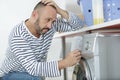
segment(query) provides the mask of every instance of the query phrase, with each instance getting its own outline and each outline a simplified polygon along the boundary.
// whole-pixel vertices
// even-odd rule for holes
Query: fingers
[[[63,12],[63,10],[52,0],[41,0],[42,3],[46,5],[55,7],[57,12],[57,13],[61,15]],[[61,13],[61,11],[62,11],[62,12]]]
[[[48,0],[41,0],[42,3],[44,3]]]
[[[41,0],[42,3],[48,5],[54,5],[55,3],[51,0]]]
[[[80,61],[81,57],[81,55],[80,50],[74,50],[73,52],[74,56],[78,63]]]
[[[80,61],[81,57],[81,55],[77,55],[79,56],[75,56],[77,61]]]
[[[73,53],[75,56],[80,56],[81,55],[81,51],[79,50],[74,50]]]
[[[81,51],[77,49],[73,51],[72,52],[72,53],[81,52]]]
[[[72,66],[79,62],[81,58],[81,55],[79,50],[75,50],[71,52],[65,57],[65,61],[67,62],[67,66]]]
[[[42,0],[42,3],[47,4],[51,2],[50,0]]]

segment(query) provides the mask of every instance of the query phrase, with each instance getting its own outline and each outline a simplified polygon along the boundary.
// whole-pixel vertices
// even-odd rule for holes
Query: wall
[[[10,32],[14,25],[15,25],[21,21],[29,17],[33,8],[33,6],[39,1],[37,0],[0,0],[0,29],[1,27],[0,32],[0,39],[1,37],[0,44],[0,56],[2,59],[4,55],[6,50],[8,38],[8,36]],[[2,60],[1,58],[0,61]]]
[[[77,4],[77,0],[64,0],[66,1],[65,8],[68,10],[73,12],[77,14],[80,14],[81,11],[79,5]]]

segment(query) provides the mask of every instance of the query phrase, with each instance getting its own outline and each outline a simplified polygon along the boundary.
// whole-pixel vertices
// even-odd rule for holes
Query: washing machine
[[[118,33],[95,33],[91,34],[87,34],[79,37],[83,37],[80,40],[82,41],[79,41],[78,37],[75,41],[74,43],[74,45],[76,41],[76,43],[82,45],[80,46],[79,46],[82,53],[82,57],[79,63],[75,65],[73,72],[72,78],[74,78],[71,80],[120,80],[120,57],[119,59],[120,55],[120,34]],[[73,46],[75,47],[75,45]]]

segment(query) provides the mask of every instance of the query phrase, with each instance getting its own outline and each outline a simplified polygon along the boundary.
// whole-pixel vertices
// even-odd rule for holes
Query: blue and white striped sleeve
[[[16,58],[20,63],[26,70],[29,74],[36,76],[40,76],[51,77],[60,76],[60,72],[58,68],[58,61],[44,62],[37,62],[35,58],[35,56],[31,48],[24,39],[23,40],[21,36],[13,36],[12,40],[11,41],[11,49],[13,53],[16,57]]]
[[[71,12],[69,12],[69,19],[67,20],[63,18],[58,18],[56,21],[53,25],[54,26],[56,31],[61,32],[65,32],[78,30],[84,26],[84,22],[81,18],[80,20],[80,17],[79,17],[73,13]]]

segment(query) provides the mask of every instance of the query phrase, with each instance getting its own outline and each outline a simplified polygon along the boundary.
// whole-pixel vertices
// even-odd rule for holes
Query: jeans
[[[40,77],[34,76],[31,75],[26,72],[10,72],[1,78],[3,79],[1,80],[42,80]]]

